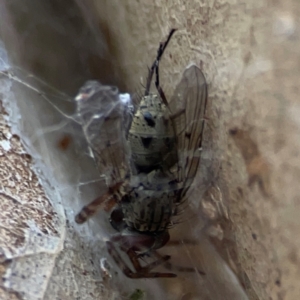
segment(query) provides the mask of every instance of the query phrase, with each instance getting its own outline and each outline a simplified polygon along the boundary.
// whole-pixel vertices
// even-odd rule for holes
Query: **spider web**
[[[84,253],[89,252],[88,257],[92,257],[95,261],[95,282],[102,281],[114,282],[110,297],[133,293],[138,289],[146,291],[146,297],[150,299],[173,299],[177,297],[190,297],[188,293],[182,294],[174,289],[174,283],[161,280],[155,280],[146,282],[135,282],[123,277],[122,273],[115,283],[111,278],[117,268],[108,256],[104,247],[104,242],[113,232],[108,222],[108,216],[102,212],[87,224],[80,227],[75,224],[74,216],[82,206],[101,194],[106,187],[104,179],[100,177],[91,155],[80,125],[76,120],[75,108],[71,100],[82,83],[83,76],[78,76],[71,85],[67,79],[69,86],[63,90],[61,82],[56,88],[40,79],[21,68],[12,67],[3,54],[3,71],[13,76],[8,77],[2,76],[2,87],[9,82],[10,86],[3,91],[4,101],[11,114],[11,122],[34,158],[36,162],[36,170],[41,169],[41,180],[48,189],[49,196],[53,205],[61,204],[68,224],[65,229],[67,237],[63,242],[77,251],[78,243],[73,241],[74,237],[87,245],[84,251],[80,252],[80,259],[85,260]],[[186,274],[179,278],[192,291],[200,289],[194,286],[201,282],[202,295],[203,299],[219,299],[220,295],[216,292],[225,281],[232,289],[231,299],[243,299],[244,295],[233,274],[202,233],[201,229],[207,224],[205,215],[200,220],[195,217],[187,221],[190,215],[188,211],[200,205],[199,200],[206,190],[206,182],[202,179],[203,185],[199,187],[190,195],[191,199],[185,210],[179,225],[174,227],[173,236],[182,242],[179,246],[162,249],[162,253],[170,254],[174,257],[175,265],[188,266],[204,271],[206,278],[197,272]],[[212,159],[207,151],[207,158],[208,164],[203,164],[203,174],[209,171]],[[54,282],[62,270],[57,267],[53,273]],[[197,245],[189,244],[188,239],[195,239],[196,234]],[[108,265],[99,263],[103,258],[108,260]],[[51,288],[59,290],[51,280]],[[47,294],[54,291],[48,290],[43,297],[47,299]],[[71,279],[69,289],[73,290]],[[81,260],[74,260],[80,265]],[[214,186],[213,192],[219,188]],[[49,190],[55,189],[54,193]]]
[[[16,92],[24,94],[30,92],[30,97],[37,97],[38,101],[44,101],[50,104],[49,110],[54,109],[50,122],[55,122],[50,126],[46,125],[48,121],[43,118],[43,124],[40,124],[39,129],[35,129],[27,136],[23,134],[24,142],[29,148],[34,150],[36,159],[40,167],[44,165],[51,166],[51,172],[46,172],[52,181],[51,185],[58,187],[58,192],[64,194],[63,205],[70,223],[74,225],[74,213],[78,212],[83,204],[96,197],[106,189],[104,179],[100,177],[96,169],[83,133],[75,114],[69,114],[54,104],[55,100],[65,101],[70,104],[68,96],[56,91],[44,93],[39,80],[27,74],[24,79],[21,70],[15,69],[16,76],[11,73],[9,79],[18,85],[23,85],[27,92]],[[194,266],[195,274],[189,273],[185,278],[190,278],[186,284],[191,284],[191,290],[196,276],[201,281],[202,274],[196,272],[205,273],[207,283],[211,283],[208,298],[218,285],[215,279],[219,277],[224,278],[230,274],[229,284],[236,281],[235,285],[239,286],[234,276],[210,244],[205,236],[200,233],[196,240],[194,235],[196,226],[205,227],[205,222],[197,220],[190,211],[196,201],[192,201],[183,208],[183,213],[177,221],[174,227],[173,235],[180,243],[173,247],[167,247],[161,251],[176,258],[176,264],[170,266],[171,270],[176,272],[187,265]],[[102,214],[102,216],[95,217],[86,225],[87,229],[75,228],[87,238],[92,247],[96,245],[95,240],[104,241],[112,234],[107,221],[108,217]],[[65,150],[58,142],[67,136],[71,139]],[[84,163],[79,165],[70,171],[70,166],[74,160]],[[37,89],[33,83],[26,83],[26,78],[34,79],[38,85]],[[111,271],[101,266],[102,273],[107,271],[109,279]],[[199,186],[197,196],[204,194]],[[209,257],[210,263],[203,264]],[[69,172],[74,176],[66,177]],[[201,248],[195,241],[201,242]],[[182,253],[185,253],[186,257],[182,259]],[[200,256],[200,262],[194,259]],[[59,156],[59,163],[55,163]],[[54,119],[52,116],[59,113]],[[46,146],[42,144],[47,141]],[[213,278],[207,279],[210,275]],[[135,287],[140,288],[141,284]],[[177,271],[176,267],[180,266]],[[134,290],[135,286],[130,289]],[[48,152],[44,152],[46,148]],[[224,268],[220,267],[224,264]]]

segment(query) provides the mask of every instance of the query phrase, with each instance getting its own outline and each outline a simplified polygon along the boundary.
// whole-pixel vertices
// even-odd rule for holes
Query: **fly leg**
[[[82,208],[80,212],[75,216],[75,219],[76,223],[81,224],[85,222],[97,212],[98,210],[103,209],[107,211],[108,211],[115,206],[117,202],[121,199],[122,195],[122,188],[125,184],[122,182],[116,184],[110,188],[109,188],[108,192],[92,201],[92,202]]]
[[[155,81],[155,85],[158,92],[162,100],[165,105],[168,105],[168,103],[164,92],[161,86],[160,87],[159,74],[159,62],[163,53],[169,42],[172,36],[175,31],[175,29],[172,29],[169,34],[169,35],[167,39],[164,43],[161,43],[159,48],[156,60],[153,65],[152,67],[156,68],[155,69],[155,76],[156,74]],[[154,70],[153,71],[154,73]]]
[[[175,265],[171,263],[168,261],[167,261],[163,264],[168,270],[172,271],[183,272],[197,272],[202,275],[207,275],[202,270],[192,267],[186,267]],[[163,257],[163,256],[156,251],[153,251],[154,256],[159,259]]]
[[[155,81],[155,85],[160,96],[160,97],[165,105],[168,105],[168,101],[167,100],[164,92],[161,86],[160,87],[159,78],[159,61],[157,61],[157,64],[155,70],[156,76]]]
[[[156,81],[155,83],[157,88],[159,86],[158,69],[158,65],[161,58],[172,36],[176,30],[177,29],[171,29],[171,30],[166,41],[162,43],[161,42],[157,52],[157,56],[154,62],[149,70],[145,91],[145,96],[149,95],[150,89],[151,84],[154,71],[156,71]],[[159,89],[157,90],[165,103],[165,97],[163,92],[162,91],[163,96],[162,98],[161,93]],[[158,84],[157,82],[158,79]]]
[[[142,267],[139,261],[140,256],[136,253],[135,249],[142,246],[147,247],[149,243],[153,243],[153,237],[142,236],[126,235],[117,235],[112,238],[107,244],[108,251],[116,263],[126,276],[133,279],[144,278],[171,278],[176,277],[176,274],[170,273],[151,272],[152,269],[167,262],[171,257],[167,255],[161,256],[155,261]],[[132,264],[134,271],[132,271],[119,253],[118,248],[122,251],[126,253]]]
[[[183,239],[179,240],[169,240],[166,246],[181,246],[186,245],[195,246],[199,244],[200,243],[195,240],[189,239]],[[175,266],[170,263],[166,263],[165,265],[167,269],[171,270],[174,268],[182,272],[197,272],[202,275],[206,275],[207,274],[203,271],[199,269],[195,268],[187,267]]]

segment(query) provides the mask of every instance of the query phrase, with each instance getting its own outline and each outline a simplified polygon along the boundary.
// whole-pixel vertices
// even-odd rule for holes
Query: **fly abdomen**
[[[174,207],[174,191],[158,191],[142,189],[139,189],[130,194],[130,201],[126,203],[122,203],[122,211],[124,215],[124,220],[127,226],[140,232],[160,232],[168,229],[173,215]]]

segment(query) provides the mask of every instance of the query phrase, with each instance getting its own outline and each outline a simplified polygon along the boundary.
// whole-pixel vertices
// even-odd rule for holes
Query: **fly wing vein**
[[[175,115],[173,122],[177,139],[178,163],[178,181],[183,183],[182,185],[184,189],[188,189],[192,182],[196,174],[200,162],[200,158],[202,142],[202,138],[204,127],[204,120],[207,101],[207,87],[205,78],[202,72],[196,65],[193,65],[184,71],[183,76],[176,88],[173,96],[168,106],[171,112],[171,115]]]

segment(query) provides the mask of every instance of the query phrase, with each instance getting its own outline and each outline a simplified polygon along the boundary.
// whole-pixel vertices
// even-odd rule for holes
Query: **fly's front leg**
[[[165,94],[160,85],[159,76],[159,62],[163,53],[167,46],[172,36],[176,30],[177,29],[172,29],[169,34],[168,38],[167,39],[164,43],[161,43],[159,48],[157,58],[155,62],[155,72],[156,76],[155,81],[155,85],[160,96],[162,100],[165,105],[169,105],[168,104]]]
[[[151,82],[154,72],[155,69],[156,73],[156,79],[155,83],[157,88],[159,86],[158,69],[158,65],[161,58],[172,36],[176,30],[177,29],[171,29],[168,36],[167,40],[164,42],[160,43],[160,45],[157,52],[157,56],[148,73],[147,81],[145,91],[145,96],[149,95]],[[165,98],[165,97],[163,92],[160,87],[160,90],[158,89],[159,94],[161,95],[161,91],[163,96],[162,99],[164,102]],[[167,102],[164,103],[167,105]]]
[[[169,105],[168,104],[165,94],[160,85],[159,78],[159,63],[157,63],[156,70],[156,74],[155,85],[160,96],[160,97],[165,105]]]
[[[75,216],[75,219],[76,223],[81,224],[85,222],[97,212],[98,210],[103,209],[107,211],[114,207],[118,201],[122,198],[122,191],[125,184],[124,182],[120,182],[122,183],[118,183],[113,186],[109,188],[108,192],[92,201],[92,202],[82,208],[80,212]]]
[[[144,278],[170,278],[177,277],[177,274],[169,273],[151,272],[152,269],[167,262],[171,257],[167,255],[161,256],[155,261],[142,267],[139,261],[139,256],[136,251],[137,248],[147,247],[153,243],[153,236],[146,236],[138,235],[140,236],[130,235],[117,235],[112,238],[107,244],[108,251],[116,263],[126,276],[133,279]],[[119,252],[118,248],[125,252],[130,260],[134,268],[134,271],[131,270],[122,257]]]

